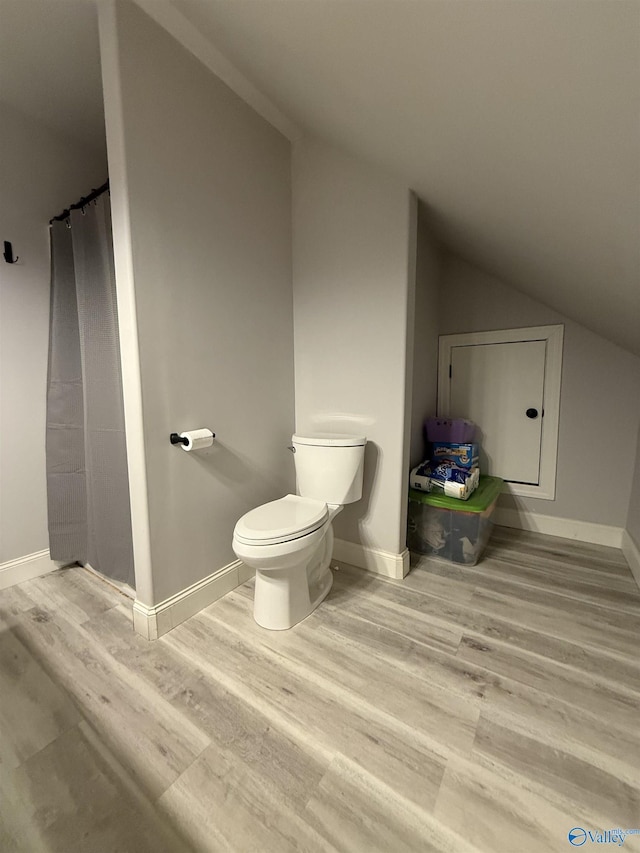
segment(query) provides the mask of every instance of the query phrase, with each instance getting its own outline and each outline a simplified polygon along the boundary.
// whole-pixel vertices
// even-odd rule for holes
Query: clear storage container
[[[407,546],[411,552],[427,555],[432,554],[457,563],[475,565],[479,560],[490,537],[493,527],[493,515],[496,503],[503,486],[503,479],[481,475],[478,490],[465,502],[439,494],[425,493],[410,488],[409,501]]]

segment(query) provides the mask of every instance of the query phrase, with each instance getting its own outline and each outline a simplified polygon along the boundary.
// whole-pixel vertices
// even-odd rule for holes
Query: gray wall
[[[554,311],[480,271],[451,254],[444,257],[440,304],[440,335],[561,323],[565,324],[556,496],[554,501],[501,496],[502,506],[515,506],[535,513],[624,527],[627,520],[640,415],[640,358],[618,347]]]
[[[55,133],[12,108],[0,104],[0,126],[2,130],[2,155],[0,159],[0,231],[3,240],[10,240],[20,261],[11,267],[0,258],[0,563],[48,549],[45,465],[45,415],[50,281],[48,220],[106,179],[107,167],[103,156]]]
[[[288,449],[294,419],[291,259],[290,144],[135,5],[117,4],[118,69],[121,78],[122,116],[107,111],[109,158],[125,153],[142,394],[152,580],[147,605],[156,603],[236,560],[231,547],[233,527],[243,512],[295,489],[292,457]],[[169,432],[207,426],[218,434],[214,447],[197,455],[169,445]],[[110,125],[122,118],[122,152],[111,148]]]
[[[636,545],[640,550],[640,430],[639,428],[635,462],[635,466],[628,512],[626,523],[626,529]]]
[[[413,265],[409,263],[414,205],[408,188],[374,167],[318,141],[308,140],[295,145],[293,180],[296,429],[300,431],[334,431],[365,434],[369,440],[365,460],[365,488],[362,500],[345,508],[334,523],[336,537],[398,555],[406,548],[406,500],[408,453],[407,380],[411,370],[407,316],[409,302],[413,300]]]
[[[410,466],[413,467],[424,460],[426,451],[423,428],[426,417],[436,414],[437,394],[438,332],[438,302],[440,279],[440,252],[431,229],[428,212],[421,203],[418,208],[416,283],[413,323],[414,356],[413,362],[411,437],[410,444]]]

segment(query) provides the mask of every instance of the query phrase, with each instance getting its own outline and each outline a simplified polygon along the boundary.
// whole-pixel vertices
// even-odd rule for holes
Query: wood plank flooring
[[[481,564],[471,568],[423,558],[403,582],[387,580],[341,564],[330,596],[314,614],[290,632],[267,632],[252,620],[251,581],[152,644],[131,632],[131,602],[84,569],[70,568],[0,592],[0,850],[4,853],[98,853],[160,851],[328,851],[542,853],[571,850],[566,833],[576,826],[592,832],[617,828],[639,830],[624,839],[623,850],[640,850],[640,593],[619,550],[497,527]]]

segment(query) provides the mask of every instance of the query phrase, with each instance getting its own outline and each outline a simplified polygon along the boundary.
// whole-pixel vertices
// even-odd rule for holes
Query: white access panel
[[[478,440],[481,446],[481,471],[511,482],[537,486],[540,482],[540,469],[546,353],[547,342],[542,340],[456,346],[451,347],[450,416],[471,418],[479,427]]]

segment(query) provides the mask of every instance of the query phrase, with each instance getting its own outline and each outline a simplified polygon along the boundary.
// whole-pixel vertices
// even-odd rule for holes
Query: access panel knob
[[[538,414],[538,410],[535,408],[528,408],[526,411],[526,416],[531,419],[533,419],[537,418]]]

